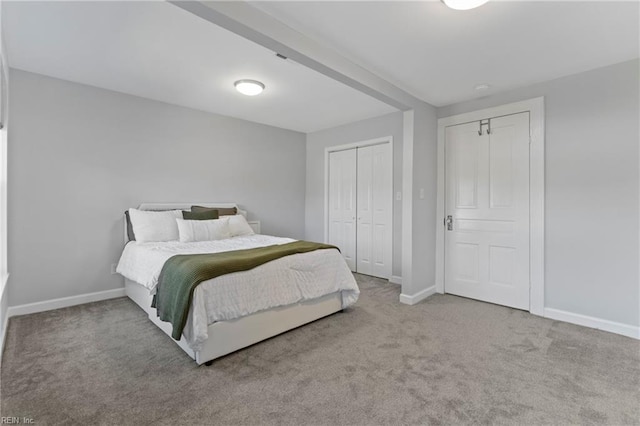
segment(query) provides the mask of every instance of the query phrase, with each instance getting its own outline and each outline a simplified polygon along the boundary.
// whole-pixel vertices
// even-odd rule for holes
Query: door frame
[[[391,153],[391,189],[389,194],[391,202],[391,239],[390,266],[391,264],[390,278],[393,274],[393,268],[394,248],[393,246],[394,232],[393,228],[394,224],[394,196],[394,152],[393,135],[382,137],[345,144],[326,147],[324,157],[324,218],[323,222],[324,230],[324,243],[328,243],[329,225],[329,157],[330,153],[335,152],[387,143],[389,144]],[[357,246],[356,248],[356,257],[357,255]]]
[[[530,203],[529,208],[529,243],[530,247],[529,264],[530,297],[529,302],[529,312],[543,317],[544,311],[544,184],[545,177],[544,166],[545,125],[544,120],[544,96],[531,99],[442,118],[438,120],[437,154],[437,172],[436,275],[435,279],[437,292],[443,294],[445,289],[445,232],[444,228],[445,208],[445,129],[450,126],[462,124],[488,118],[514,114],[529,111],[530,123],[529,166],[530,173],[529,192]]]

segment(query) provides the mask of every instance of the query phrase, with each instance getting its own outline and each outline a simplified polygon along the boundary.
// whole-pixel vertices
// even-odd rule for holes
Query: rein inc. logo
[[[0,424],[35,424],[35,422],[33,418],[29,417],[16,417],[2,416],[4,417],[0,417]]]

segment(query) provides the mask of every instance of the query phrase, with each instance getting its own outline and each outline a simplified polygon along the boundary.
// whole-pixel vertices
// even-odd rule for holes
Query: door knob
[[[448,215],[445,219],[444,223],[446,226],[448,231],[452,231],[453,229],[453,219],[451,215]]]

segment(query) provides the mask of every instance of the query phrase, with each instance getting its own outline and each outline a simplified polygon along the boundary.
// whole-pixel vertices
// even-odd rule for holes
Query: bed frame
[[[183,337],[180,341],[173,340],[192,358],[199,364],[211,365],[214,359],[246,347],[342,310],[342,299],[340,291],[316,299],[261,311],[238,319],[217,322],[208,326],[208,338],[199,351],[195,351],[190,348]],[[145,311],[151,321],[170,337],[173,328],[170,323],[161,321],[158,317],[155,309],[151,307],[152,297],[144,286],[125,278],[125,288],[127,296]],[[234,203],[193,202],[194,203],[171,203],[167,204],[151,203],[143,203],[138,208],[142,210],[157,210],[188,209],[193,205],[209,207],[237,207],[239,213],[246,216],[246,211],[242,210]],[[125,221],[125,243],[128,242]]]

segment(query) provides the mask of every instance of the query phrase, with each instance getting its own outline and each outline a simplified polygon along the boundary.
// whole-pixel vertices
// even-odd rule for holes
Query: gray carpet
[[[414,307],[398,303],[399,287],[380,280],[357,276],[363,294],[355,307],[219,359],[210,367],[198,366],[146,318],[144,312],[125,298],[14,318],[10,322],[1,375],[2,416],[27,416],[39,424],[360,424],[640,424],[640,342],[625,337],[535,317],[524,312],[447,295],[436,295]]]

